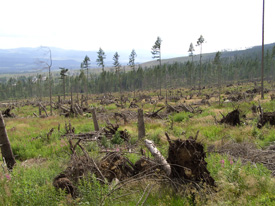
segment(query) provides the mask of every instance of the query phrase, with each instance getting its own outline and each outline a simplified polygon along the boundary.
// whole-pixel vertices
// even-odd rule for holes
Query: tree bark
[[[159,151],[154,144],[153,141],[149,140],[146,139],[145,142],[146,147],[147,147],[156,160],[157,162],[157,163],[161,164],[167,176],[170,176],[171,172],[171,167],[167,162],[166,160]]]
[[[0,113],[0,143],[2,156],[5,160],[9,169],[12,169],[16,162],[11,148],[7,133],[5,126],[4,120],[1,111]]]
[[[95,131],[99,131],[99,127],[96,115],[95,109],[93,107],[92,110],[92,115],[94,126]]]
[[[142,109],[138,109],[138,138],[141,139],[144,137],[145,137],[145,127],[144,122],[143,111]]]

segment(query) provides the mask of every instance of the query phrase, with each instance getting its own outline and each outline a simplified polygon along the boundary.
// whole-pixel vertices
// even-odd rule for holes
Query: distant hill
[[[39,48],[17,48],[15,49],[0,49],[0,74],[4,74],[25,73],[32,73],[43,70],[43,65],[39,64],[39,60],[46,60],[47,56],[43,55],[43,51]],[[99,68],[96,64],[97,55],[97,51],[88,51],[66,50],[58,48],[51,47],[53,64],[52,70],[58,70],[59,67],[64,67],[70,69],[80,69],[80,65],[86,55],[88,55],[91,60],[90,68]],[[226,57],[232,58],[245,56],[256,57],[260,58],[261,54],[261,46],[256,46],[245,50],[229,51],[222,51],[221,58]],[[150,51],[136,51],[137,53],[136,63],[143,67],[148,67],[153,66],[159,63],[156,61],[149,61],[153,58]],[[166,59],[162,59],[162,64],[172,64],[176,62],[184,63],[192,59],[186,55],[185,57],[179,57]],[[118,51],[120,57],[119,61],[123,66],[127,65],[131,51]],[[105,64],[106,68],[113,66],[113,56],[115,52],[111,51],[105,51],[106,55]],[[212,60],[215,56],[216,53],[204,53],[202,60],[207,61]],[[275,43],[265,45],[265,50],[271,50],[275,44]],[[194,61],[199,61],[199,55],[194,56]],[[127,66],[125,70],[129,69]]]
[[[261,51],[262,47],[260,46],[255,46],[244,50],[228,51],[221,51],[221,58],[229,58],[242,57],[261,58]],[[162,59],[162,64],[172,64],[176,62],[183,63],[190,61],[191,61],[191,57],[187,56],[183,57],[179,57],[166,59]],[[204,53],[202,57],[202,61],[206,61],[213,60],[216,54],[216,52],[212,53]],[[142,67],[148,67],[156,65],[157,65],[160,63],[155,60],[156,61],[152,61],[146,62],[141,64]],[[275,43],[271,43],[273,44],[266,44],[265,47],[265,51],[268,50],[272,53],[272,49],[275,45]],[[197,62],[199,61],[199,55],[195,55],[193,58],[194,61]]]
[[[0,74],[7,73],[23,73],[39,71],[44,67],[37,62],[41,61],[46,60],[47,56],[45,56],[43,50],[40,48],[17,48],[15,49],[0,49]],[[99,68],[96,64],[97,55],[97,51],[86,51],[68,50],[57,48],[51,47],[52,56],[53,64],[52,69],[57,71],[59,67],[64,67],[70,69],[79,69],[81,63],[87,54],[91,60],[90,68]],[[120,58],[119,60],[122,65],[127,65],[129,60],[129,56],[131,51],[125,51],[119,52]],[[138,54],[138,57],[136,58],[136,62],[139,63],[147,61],[151,59],[151,55],[149,51],[148,54],[144,53]],[[105,67],[111,67],[113,63],[112,59],[115,52],[109,51],[106,52]]]

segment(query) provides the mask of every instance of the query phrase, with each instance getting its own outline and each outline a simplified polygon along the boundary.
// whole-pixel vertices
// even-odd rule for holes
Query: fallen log
[[[145,139],[145,144],[146,146],[154,157],[157,163],[161,164],[167,176],[170,176],[171,172],[171,167],[166,160],[161,154],[154,144],[153,141]]]
[[[162,119],[162,118],[158,113],[166,107],[162,107],[155,112],[150,113],[146,113],[146,116],[150,118],[158,118]]]

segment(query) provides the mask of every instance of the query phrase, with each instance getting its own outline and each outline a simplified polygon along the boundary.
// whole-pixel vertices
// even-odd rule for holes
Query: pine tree
[[[190,56],[192,57],[192,64],[193,62],[193,55],[194,57],[193,53],[195,50],[193,44],[194,43],[190,43],[189,50],[188,49],[189,55]]]
[[[201,89],[202,73],[202,45],[205,41],[204,37],[201,35],[197,41],[197,46],[200,46],[200,63],[199,78],[199,94],[201,93]]]
[[[68,69],[62,67],[58,68],[62,71],[60,71],[60,77],[61,75],[60,79],[62,79],[63,89],[63,93],[64,99],[65,101],[66,88],[66,84],[65,83],[67,74],[66,74],[68,71]]]
[[[86,69],[86,90],[87,100],[88,98],[88,71],[90,63],[90,58],[86,55],[82,63],[81,62],[81,67],[82,69]]]
[[[96,61],[98,66],[102,68],[102,72],[104,72],[104,67],[105,67],[104,63],[104,59],[106,59],[106,57],[105,52],[101,49],[103,48],[99,48],[99,49],[98,53],[97,51],[98,57]]]
[[[133,77],[132,75],[133,81],[134,97],[135,99],[135,92],[136,82],[136,78],[135,71],[136,73],[135,68],[135,59],[137,56],[137,55],[134,49],[133,49],[129,57],[129,61],[128,65],[132,68]]]
[[[121,83],[120,72],[120,68],[121,66],[119,62],[119,57],[120,57],[117,52],[116,52],[113,57],[114,62],[113,64],[115,68],[115,72],[117,76],[119,82],[120,90],[120,94],[121,92]]]
[[[220,104],[221,88],[221,62],[220,60],[221,52],[217,52],[214,59],[214,63],[217,67],[218,76],[218,80],[219,96],[219,106]]]
[[[151,50],[151,54],[153,55],[152,57],[153,59],[157,59],[157,62],[158,60],[160,64],[159,65],[160,68],[159,68],[161,71],[161,45],[162,41],[160,37],[157,37],[157,39]],[[160,94],[161,96],[161,72],[158,72],[159,76],[158,78],[159,84]]]
[[[129,61],[128,65],[132,68],[133,71],[135,71],[135,59],[137,56],[137,55],[134,49],[133,49],[129,57]]]

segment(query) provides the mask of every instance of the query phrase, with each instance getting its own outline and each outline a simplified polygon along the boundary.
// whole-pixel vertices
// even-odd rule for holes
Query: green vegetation
[[[17,163],[12,172],[8,172],[4,166],[0,173],[0,205],[118,205],[136,205],[143,194],[147,186],[150,190],[145,205],[275,205],[275,182],[271,172],[263,164],[244,162],[228,155],[212,152],[207,154],[207,167],[211,175],[215,179],[217,187],[215,193],[210,193],[204,190],[196,191],[187,188],[183,193],[174,191],[171,186],[148,179],[140,180],[118,189],[113,189],[115,183],[103,184],[92,175],[82,178],[78,183],[78,197],[74,199],[63,191],[56,191],[52,184],[54,177],[66,168],[70,159],[71,153],[68,137],[63,136],[66,132],[65,125],[70,123],[74,129],[76,134],[90,132],[94,130],[93,122],[89,115],[67,118],[60,116],[57,109],[53,109],[53,116],[45,118],[38,118],[33,116],[34,112],[38,113],[37,107],[26,104],[22,107],[15,107],[12,111],[18,117],[5,119],[6,128]],[[217,149],[227,142],[253,143],[259,148],[272,145],[275,140],[274,126],[267,124],[261,129],[257,129],[258,116],[251,111],[250,106],[259,104],[260,95],[258,93],[251,102],[247,100],[236,103],[218,103],[218,96],[213,97],[209,100],[211,105],[200,105],[193,108],[201,112],[193,113],[183,112],[166,114],[165,108],[162,112],[163,117],[158,119],[145,117],[146,138],[154,141],[164,157],[168,156],[168,143],[165,136],[166,131],[172,139],[186,139],[190,136],[195,137],[199,130],[197,138],[205,147],[205,151],[212,147]],[[144,150],[147,157],[153,157],[145,148],[143,141],[138,139],[137,130],[137,121],[129,117],[129,122],[117,120],[120,125],[119,131],[127,130],[131,136],[129,143],[124,142],[118,132],[111,138],[105,136],[97,141],[83,141],[82,145],[90,156],[96,159],[103,157],[106,151],[113,151],[122,153],[134,163],[141,158],[140,149]],[[99,105],[100,100],[95,100],[97,96],[92,96],[93,101],[89,100],[88,104],[102,109],[107,118],[114,124],[115,120],[113,115],[115,112],[128,111],[136,112],[137,108],[128,108],[129,101],[123,110],[115,104],[105,105]],[[242,124],[235,127],[216,123],[220,118],[237,107],[241,110],[241,115],[247,115],[241,118]],[[204,95],[213,93],[218,90],[207,86],[202,92],[201,96],[197,96],[190,100],[183,98],[178,102],[168,102],[172,105],[196,103],[202,99]],[[137,103],[146,112],[156,111],[165,105],[164,100],[152,104],[143,100]],[[260,103],[264,111],[274,111],[275,105],[268,94]],[[239,86],[237,91],[245,91],[254,86],[250,82]],[[152,100],[157,100],[154,90],[143,93],[151,96]],[[182,96],[188,96],[195,91],[189,90],[182,90]],[[99,118],[99,126],[103,128],[106,124],[104,118]],[[134,94],[124,93],[132,102]],[[235,89],[230,87],[223,90],[231,92]],[[119,93],[113,93],[116,99],[120,99]],[[48,133],[53,127],[55,129],[49,137]],[[128,152],[127,147],[131,148],[133,153]],[[81,149],[77,148],[77,153],[82,153]],[[222,94],[225,99],[229,95]],[[266,83],[269,88],[272,86]],[[174,94],[178,90],[173,90]]]

